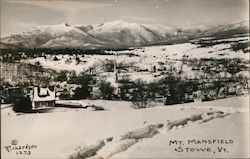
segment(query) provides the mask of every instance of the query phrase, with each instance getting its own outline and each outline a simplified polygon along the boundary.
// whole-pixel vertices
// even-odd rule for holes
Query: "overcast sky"
[[[58,24],[66,22],[70,24],[93,24],[116,20],[122,20],[130,22],[145,23],[154,23],[172,26],[182,27],[198,25],[213,25],[238,22],[248,20],[249,0],[0,0],[1,8],[1,36],[4,36],[17,33],[21,33],[31,27],[38,25],[49,25]]]

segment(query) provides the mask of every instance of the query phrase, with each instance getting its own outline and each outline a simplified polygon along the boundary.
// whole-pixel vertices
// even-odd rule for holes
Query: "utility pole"
[[[115,54],[114,67],[115,80],[117,83],[118,79],[117,63],[116,62],[118,55],[117,51]]]

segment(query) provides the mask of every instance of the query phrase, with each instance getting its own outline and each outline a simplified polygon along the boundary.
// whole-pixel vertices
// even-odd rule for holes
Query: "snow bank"
[[[77,151],[68,158],[70,159],[80,159],[90,157],[95,155],[97,151],[103,147],[105,145],[104,140],[99,140],[101,141],[98,141],[94,143],[90,144],[92,145],[82,146],[82,147],[80,146],[74,150]]]
[[[149,140],[144,140],[138,143],[128,149],[128,150],[118,153],[110,158],[120,158],[249,158],[249,113],[236,113],[224,118],[218,118],[202,124],[199,124],[187,127],[184,129],[178,129],[169,133],[162,133],[154,137]],[[211,140],[216,139],[227,140],[229,139],[233,141],[233,144],[227,145],[229,144],[190,144],[192,145],[187,144],[187,140],[194,140],[192,139],[203,140]],[[178,152],[174,150],[180,146],[185,150],[185,148],[192,148],[209,147],[212,151],[204,152],[199,151],[192,152],[188,151]],[[169,142],[175,140],[182,141],[184,145],[169,145]],[[218,147],[223,147],[227,148],[228,152],[218,152]]]
[[[243,126],[248,124],[249,119],[241,116],[242,113],[249,114],[249,96],[243,96],[198,103],[192,103],[180,104],[167,107],[158,103],[156,107],[136,110],[131,108],[131,102],[119,101],[93,100],[79,100],[79,104],[88,102],[95,105],[101,106],[108,111],[87,111],[83,109],[72,111],[31,114],[17,116],[6,114],[12,109],[6,108],[1,110],[1,118],[2,138],[1,145],[8,145],[13,138],[18,139],[20,144],[25,143],[36,144],[39,149],[33,152],[30,158],[63,158],[75,154],[75,148],[81,146],[81,148],[87,145],[91,145],[97,141],[104,140],[105,145],[100,150],[96,151],[96,155],[105,156],[111,153],[113,158],[121,158],[122,154],[125,154],[125,158],[137,158],[141,156],[143,158],[147,157],[152,158],[172,158],[179,155],[168,150],[168,146],[166,141],[172,138],[203,137],[226,137],[229,131],[229,137],[237,137],[234,141],[245,142],[247,138],[241,139],[241,134],[246,132]],[[221,110],[224,114],[231,113],[231,115],[221,118],[217,118],[200,124],[200,115],[204,116],[209,116],[222,113],[212,113]],[[171,122],[189,118],[185,126],[174,126],[172,130],[167,130],[167,119]],[[165,125],[161,128],[157,128],[158,133],[150,132],[146,126],[159,124],[162,123]],[[17,158],[16,153],[7,153],[2,146],[2,157],[8,159]],[[118,145],[122,145],[126,143],[131,146],[124,151],[117,153],[116,148],[121,150]],[[139,140],[132,138],[125,141],[120,139],[126,134],[133,134]],[[140,150],[136,149],[138,146],[143,148]],[[243,145],[238,145],[241,149]],[[107,149],[110,144],[110,150]],[[141,134],[145,138],[140,137]],[[109,152],[104,152],[105,149]]]
[[[150,125],[146,127],[132,131],[125,134],[122,138],[122,140],[127,139],[136,139],[136,140],[144,138],[150,138],[154,136],[154,135],[158,133],[158,130],[156,129],[163,127],[163,124],[158,124],[156,125]]]
[[[221,111],[209,111],[209,112],[198,114],[191,115],[190,117],[180,119],[171,121],[168,121],[165,125],[160,123],[160,124],[149,125],[145,127],[131,131],[128,132],[123,135],[116,137],[111,137],[107,139],[106,140],[106,144],[105,144],[103,139],[100,145],[100,143],[94,146],[90,146],[86,148],[78,150],[76,149],[77,152],[73,155],[72,154],[70,159],[78,159],[80,155],[83,159],[84,158],[83,156],[87,157],[96,158],[109,158],[118,153],[125,151],[130,147],[139,142],[143,141],[147,138],[151,138],[155,136],[157,134],[165,131],[160,131],[158,130],[162,128],[167,130],[167,132],[175,127],[181,126],[181,128],[185,128],[183,126],[187,125],[189,121],[200,121],[199,124],[201,124],[217,118],[222,118],[226,116],[230,115],[230,113],[225,113]]]

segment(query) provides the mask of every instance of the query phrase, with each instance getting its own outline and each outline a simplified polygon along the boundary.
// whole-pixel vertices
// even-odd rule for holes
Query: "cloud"
[[[77,0],[9,0],[5,2],[12,3],[14,3],[20,5],[25,5],[29,7],[35,6],[50,10],[56,11],[60,13],[65,16],[65,21],[70,22],[74,21],[74,19],[80,11],[91,10],[95,10],[111,6],[113,1],[102,1],[94,0],[96,1],[87,0],[83,1]]]
[[[6,2],[15,3],[24,4],[28,5],[32,5],[41,7],[58,11],[70,13],[75,13],[79,11],[80,10],[86,9],[90,9],[104,7],[112,5],[109,1],[105,1],[105,3],[100,1],[79,1],[75,0],[71,1],[63,0],[9,0]]]
[[[12,34],[19,34],[23,32],[27,31],[34,27],[38,26],[38,24],[34,23],[30,22],[32,23],[23,22],[19,21],[8,21],[4,23],[1,27],[1,37],[8,36]]]

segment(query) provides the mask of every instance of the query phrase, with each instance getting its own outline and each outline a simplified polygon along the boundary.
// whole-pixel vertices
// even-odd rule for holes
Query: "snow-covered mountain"
[[[163,43],[167,43],[171,41],[186,39],[190,39],[203,35],[205,36],[212,35],[210,32],[214,34],[222,29],[213,29],[210,31],[205,27],[202,29],[198,28],[184,29],[176,28],[172,28],[165,26],[157,24],[147,24],[129,23],[124,21],[118,20],[120,21],[114,21],[101,24],[89,25],[70,25],[66,23],[57,25],[49,26],[39,26],[35,27],[28,31],[22,34],[14,35],[2,38],[0,43],[2,48],[9,47],[34,48],[76,48],[87,49],[118,48],[122,48],[144,46],[155,44]],[[227,26],[221,26],[223,31],[226,31],[239,28],[244,31],[249,29],[244,24],[233,25]]]
[[[228,38],[233,37],[238,35],[243,34],[249,33],[249,21],[245,21],[241,22],[232,24],[219,26],[211,28],[202,33],[201,36],[212,37],[214,37],[218,39],[223,38]]]
[[[167,27],[160,25],[154,25],[144,24],[130,23],[123,21],[114,21],[103,24],[74,26],[66,24],[62,24],[50,26],[39,26],[32,29],[28,31],[23,34],[6,37],[1,39],[2,44],[11,44],[17,46],[31,48],[83,48],[87,49],[104,48],[121,48],[133,46],[143,46],[148,45],[155,42],[166,39],[176,34],[177,29]]]

